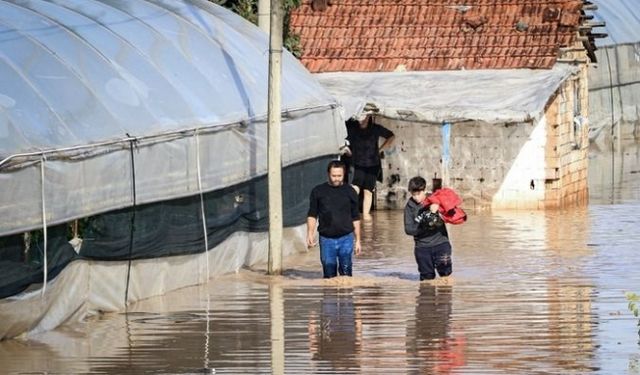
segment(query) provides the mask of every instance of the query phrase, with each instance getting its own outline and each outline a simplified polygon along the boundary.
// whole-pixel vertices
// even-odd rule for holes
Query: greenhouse
[[[173,289],[204,282],[210,277],[267,259],[267,145],[268,35],[233,13],[208,1],[149,0],[130,2],[102,0],[64,0],[36,1],[0,0],[0,298],[0,338],[51,328],[72,318],[81,318],[94,311],[119,311],[131,302]],[[282,70],[282,152],[285,241],[287,252],[302,244],[308,194],[312,186],[324,180],[326,162],[334,157],[345,134],[340,107],[292,55],[284,53]]]

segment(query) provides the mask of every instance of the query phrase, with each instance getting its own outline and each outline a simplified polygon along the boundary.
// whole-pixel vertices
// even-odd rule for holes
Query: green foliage
[[[627,299],[629,302],[628,306],[629,310],[633,313],[635,317],[640,317],[640,296],[635,293],[631,292],[626,292],[625,295]],[[640,337],[640,319],[638,322],[638,326],[639,330],[638,333]]]
[[[291,52],[295,57],[300,57],[302,53],[299,36],[290,32],[290,12],[301,5],[301,0],[282,0],[283,9],[285,14],[284,18],[283,39],[284,48]],[[214,3],[229,9],[251,22],[257,25],[258,19],[258,0],[208,0]]]
[[[258,21],[257,10],[257,0],[231,0],[232,4],[231,9],[236,13],[256,25]]]
[[[625,295],[627,299],[629,302],[629,310],[635,315],[633,316],[639,317],[640,313],[638,303],[640,303],[640,296],[635,293],[631,292],[626,292]]]
[[[300,45],[300,39],[299,35],[291,33],[290,28],[290,12],[301,5],[301,0],[284,0],[283,6],[285,15],[284,19],[283,38],[283,43],[285,48],[298,58],[300,58],[302,54],[302,49]]]
[[[296,57],[299,58],[302,56],[302,49],[300,45],[300,39],[299,35],[293,34],[289,34],[291,35],[286,35],[284,39],[283,46]],[[286,31],[285,34],[287,34]]]

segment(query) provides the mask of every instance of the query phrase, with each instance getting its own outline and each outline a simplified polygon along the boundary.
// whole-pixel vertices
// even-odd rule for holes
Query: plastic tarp
[[[137,1],[73,0],[30,1],[0,0],[0,236],[21,232],[67,221],[133,205],[179,198],[240,183],[265,174],[267,170],[267,147],[268,37],[255,26],[229,11],[204,0],[141,0]],[[335,153],[345,135],[344,124],[335,101],[291,54],[284,52],[282,62],[282,161],[285,166],[311,158]]]
[[[531,70],[527,69],[507,70],[493,70],[418,72],[350,73],[324,73],[316,75],[323,86],[340,100],[344,107],[346,117],[359,115],[367,103],[371,103],[378,107],[380,115],[389,118],[438,123],[470,120],[490,123],[530,121],[540,115],[549,99],[563,81],[577,71],[575,67],[559,64],[549,70]]]
[[[606,38],[596,39],[596,46],[601,47],[619,44],[623,44],[636,43],[640,42],[640,3],[636,0],[592,0],[597,5],[598,9],[592,12],[595,20],[605,22],[604,30],[608,35]],[[603,29],[599,28],[594,31],[599,32]]]
[[[187,255],[139,260],[133,261],[130,265],[125,261],[96,261],[82,260],[74,262],[64,269],[58,277],[49,283],[46,294],[42,295],[38,289],[15,296],[0,300],[0,340],[17,336],[27,332],[36,333],[53,329],[63,323],[81,321],[88,315],[104,312],[122,311],[126,308],[125,297],[128,304],[176,289],[204,283],[210,278],[235,271],[244,266],[250,266],[266,262],[268,254],[268,234],[264,232],[256,233],[248,233],[236,232],[209,252]],[[307,250],[305,243],[306,229],[304,224],[293,228],[285,228],[283,234],[283,255],[287,256]]]
[[[125,208],[96,215],[79,221],[81,246],[72,247],[68,240],[72,236],[67,223],[48,227],[46,252],[42,232],[33,232],[27,248],[23,234],[0,237],[0,299],[16,295],[44,281],[44,265],[46,264],[48,281],[54,278],[70,263],[82,259],[114,261],[145,259],[201,253],[216,246],[235,233],[267,232],[268,228],[268,195],[267,176],[262,176],[246,182],[198,195]],[[308,209],[308,195],[314,186],[326,180],[326,165],[333,156],[327,156],[307,160],[284,168],[282,172],[283,227],[293,227],[305,223]],[[203,232],[206,225],[206,240]]]

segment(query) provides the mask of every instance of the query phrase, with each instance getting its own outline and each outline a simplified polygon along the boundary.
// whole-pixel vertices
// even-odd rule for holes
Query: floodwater
[[[126,313],[98,315],[81,324],[69,324],[54,331],[0,343],[0,373],[192,374],[197,373],[236,374],[274,373],[305,374],[640,374],[640,341],[637,318],[628,311],[625,291],[640,292],[640,164],[637,145],[627,148],[626,165],[618,174],[605,173],[611,157],[606,152],[592,157],[591,168],[598,171],[590,181],[592,197],[590,207],[559,212],[499,212],[472,215],[466,224],[450,228],[454,251],[454,277],[420,284],[412,251],[412,240],[403,232],[401,211],[379,211],[363,228],[363,254],[355,260],[354,277],[322,280],[317,249],[286,259],[283,277],[267,277],[263,269],[246,270],[211,280],[209,284],[175,291],[166,295],[139,302]]]

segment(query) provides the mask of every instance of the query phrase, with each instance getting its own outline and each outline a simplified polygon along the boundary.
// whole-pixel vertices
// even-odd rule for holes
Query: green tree
[[[284,47],[297,57],[300,57],[302,52],[300,45],[300,40],[299,36],[290,32],[289,28],[291,11],[301,5],[301,0],[282,0],[283,4],[284,14],[283,41]],[[251,22],[257,25],[258,0],[208,0],[229,9]]]
[[[284,4],[283,4],[285,16],[284,18],[283,39],[283,43],[285,48],[290,51],[293,55],[299,58],[302,54],[302,49],[300,45],[300,40],[299,35],[291,33],[290,28],[290,12],[301,5],[301,0],[284,0]]]

